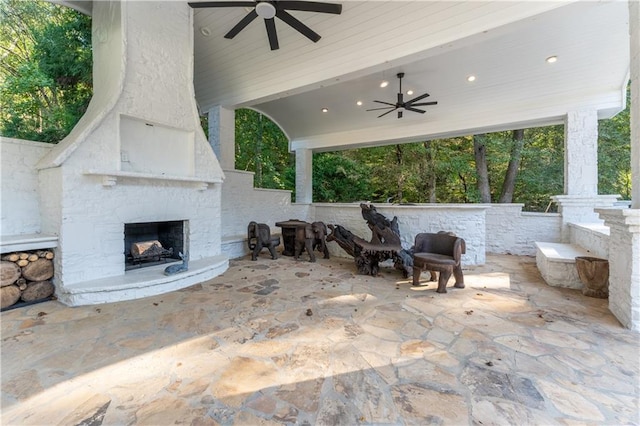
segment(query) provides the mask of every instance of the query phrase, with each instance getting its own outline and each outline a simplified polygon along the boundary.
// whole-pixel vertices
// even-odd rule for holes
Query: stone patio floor
[[[54,300],[1,313],[2,424],[122,425],[133,424],[251,425],[466,424],[606,425],[639,424],[640,335],[623,328],[607,310],[607,300],[584,297],[580,291],[548,287],[542,280],[531,257],[488,255],[486,265],[465,268],[466,289],[449,288],[448,294],[435,293],[436,282],[416,288],[393,268],[383,269],[379,277],[359,276],[351,259],[319,259],[316,264],[284,257],[272,262],[265,250],[255,263],[246,258],[231,261],[225,275],[183,290],[146,299],[93,306],[69,308]]]

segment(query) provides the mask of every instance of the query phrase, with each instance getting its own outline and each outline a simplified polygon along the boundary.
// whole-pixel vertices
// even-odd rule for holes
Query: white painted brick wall
[[[536,248],[534,244],[536,241],[553,242],[560,242],[561,216],[555,213],[534,213],[522,212],[523,204],[491,204],[491,208],[486,211],[486,224],[487,252],[499,254],[527,255],[532,256],[536,254]]]
[[[0,142],[1,180],[0,203],[1,208],[0,229],[0,235],[13,235],[37,233],[41,233],[40,203],[39,194],[38,175],[34,168],[35,164],[48,152],[53,148],[52,144],[1,137]]]
[[[606,225],[592,224],[569,224],[570,236],[570,242],[579,246],[587,250],[590,254],[590,256],[608,259],[609,257],[609,229]]]
[[[310,206],[306,204],[291,204],[291,191],[284,190],[258,189],[253,187],[254,173],[234,170],[225,170],[225,179],[222,189],[222,230],[223,252],[231,258],[241,257],[248,253],[246,242],[248,224],[252,221],[269,225],[273,234],[281,234],[281,229],[274,223],[290,219],[311,220],[310,211]]]
[[[483,205],[456,205],[450,204],[436,205],[397,206],[386,204],[374,204],[378,212],[382,214],[390,220],[397,216],[402,245],[404,249],[409,249],[414,244],[415,234],[426,232],[451,231],[465,240],[467,249],[462,262],[468,265],[482,264],[486,261],[485,250],[485,212],[487,207]],[[359,204],[315,204],[315,220],[331,224],[341,225],[356,235],[367,240],[371,239],[371,232],[362,216]],[[349,257],[337,244],[329,243],[328,247],[332,255],[342,257]]]

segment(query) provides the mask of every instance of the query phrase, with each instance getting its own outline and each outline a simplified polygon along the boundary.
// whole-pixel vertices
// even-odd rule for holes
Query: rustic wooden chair
[[[413,256],[413,286],[419,285],[420,276],[423,271],[435,271],[439,272],[437,293],[447,293],[446,286],[452,272],[455,276],[455,288],[465,288],[464,279],[461,267],[461,257],[466,251],[466,245],[463,239],[447,233],[443,232],[439,233],[420,233],[416,235]]]

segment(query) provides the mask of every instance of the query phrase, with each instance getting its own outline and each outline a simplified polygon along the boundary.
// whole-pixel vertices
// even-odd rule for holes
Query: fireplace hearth
[[[125,270],[133,269],[152,266],[172,260],[180,260],[179,253],[184,253],[187,249],[187,245],[185,228],[188,226],[188,221],[184,220],[176,221],[133,223],[125,224],[124,228],[125,266]]]

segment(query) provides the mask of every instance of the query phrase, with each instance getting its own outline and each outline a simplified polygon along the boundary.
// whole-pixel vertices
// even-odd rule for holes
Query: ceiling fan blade
[[[373,102],[389,105],[393,107],[396,107],[396,104],[391,103],[377,100],[374,100]]]
[[[267,33],[271,50],[279,50],[279,45],[276,30],[275,21],[274,17],[269,19],[264,19]]]
[[[341,14],[342,9],[342,5],[340,4],[318,2],[302,1],[294,1],[280,0],[275,3],[275,7],[282,9],[324,13],[337,14]]]
[[[403,117],[403,112],[400,110],[399,109],[397,116],[398,119]]]
[[[405,106],[405,109],[409,111],[412,111],[418,113],[424,114],[426,111],[418,109],[411,107]]]
[[[257,13],[255,9],[250,12],[229,31],[224,37],[228,39],[232,39],[243,29],[257,17]]]
[[[378,116],[377,118],[380,118],[394,111],[395,110],[397,109],[395,108],[392,109]]]
[[[425,98],[430,96],[430,94],[426,93],[422,95],[421,95],[406,102],[407,104],[411,104]]]
[[[382,110],[391,109],[395,109],[395,106],[391,106],[387,107],[383,107],[379,108],[368,109],[365,111],[371,111]]]
[[[277,17],[305,36],[312,41],[315,42],[319,41],[321,37],[320,35],[316,33],[307,26],[300,21],[284,10],[278,9],[276,12],[276,17]]]
[[[204,2],[189,2],[188,5],[193,8],[199,8],[222,7],[253,7],[256,5],[256,1],[206,1]]]
[[[431,101],[433,102],[414,103],[408,105],[412,107],[419,106],[436,105],[437,105],[438,102],[436,101]]]

